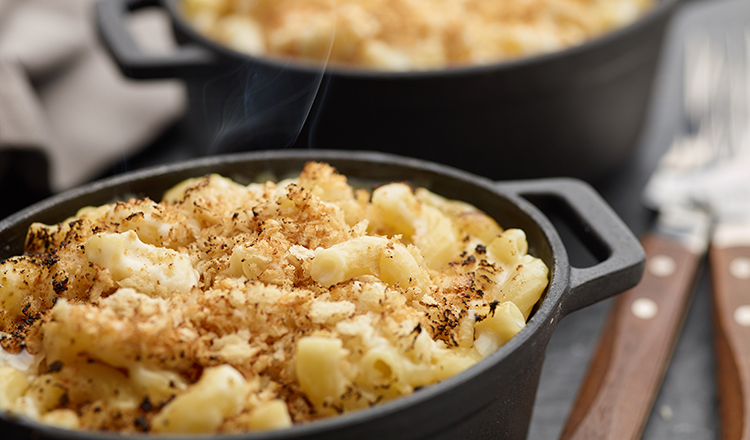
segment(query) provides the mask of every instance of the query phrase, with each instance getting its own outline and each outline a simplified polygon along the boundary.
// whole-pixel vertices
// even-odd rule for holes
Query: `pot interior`
[[[406,181],[415,187],[425,187],[442,196],[470,203],[496,219],[501,226],[521,228],[526,232],[530,253],[542,259],[550,269],[550,284],[535,309],[535,314],[551,290],[558,292],[560,282],[554,283],[554,270],[559,262],[553,252],[553,241],[558,240],[545,218],[529,204],[516,196],[502,194],[493,186],[491,181],[447,167],[418,160],[373,153],[309,150],[305,151],[270,151],[201,159],[181,164],[151,169],[125,175],[89,185],[48,199],[0,222],[0,260],[22,253],[26,230],[32,222],[57,223],[72,215],[83,206],[110,203],[136,196],[160,200],[164,191],[187,178],[217,173],[243,183],[297,175],[307,161],[316,160],[329,163],[349,178],[350,183],[356,186],[372,187],[394,181]],[[479,375],[490,374],[489,369],[502,360],[544,325],[546,320],[535,320],[525,337],[508,344],[504,355],[496,353],[482,363],[454,377],[415,393],[372,409],[324,420],[302,428],[307,429],[324,430],[329,426],[354,425],[367,421],[372,421],[433,398]],[[22,424],[46,430],[35,423],[23,422]],[[296,426],[288,431],[301,432]],[[547,305],[545,313],[553,309]]]
[[[589,40],[553,51],[533,54],[486,64],[466,64],[433,69],[400,71],[376,70],[355,65],[321,63],[316,60],[285,56],[255,56],[238,51],[201,33],[187,19],[183,11],[183,0],[160,0],[168,10],[177,29],[178,39],[196,42],[225,57],[245,60],[285,69],[291,67],[298,71],[317,75],[323,72],[337,76],[356,77],[376,79],[403,79],[424,78],[456,75],[459,76],[486,73],[507,67],[511,69],[517,66],[533,65],[551,60],[568,57],[606,44],[611,40],[618,40],[629,34],[637,33],[638,29],[664,17],[672,13],[675,7],[681,0],[653,0],[653,5],[634,21],[595,36]]]

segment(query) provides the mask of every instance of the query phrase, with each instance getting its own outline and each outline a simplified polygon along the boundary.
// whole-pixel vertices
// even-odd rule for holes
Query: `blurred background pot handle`
[[[96,5],[96,18],[97,30],[104,45],[114,59],[126,77],[138,79],[171,78],[182,77],[197,73],[207,68],[214,67],[218,62],[218,57],[208,49],[195,45],[186,44],[178,46],[171,54],[159,54],[143,52],[131,35],[127,27],[128,16],[135,11],[148,7],[161,7],[157,0],[103,0]]]
[[[580,180],[567,178],[554,178],[502,183],[498,183],[501,188],[526,199],[538,206],[548,215],[552,214],[570,228],[577,237],[598,262],[588,267],[575,267],[571,265],[570,282],[570,292],[562,301],[562,310],[565,315],[622,292],[636,285],[640,280],[643,273],[645,258],[644,250],[635,236],[620,218],[596,191],[589,185]]]

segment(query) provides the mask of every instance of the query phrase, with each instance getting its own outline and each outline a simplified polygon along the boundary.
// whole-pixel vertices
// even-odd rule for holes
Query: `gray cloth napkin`
[[[94,6],[97,0],[0,0],[0,179],[10,168],[27,179],[22,184],[37,187],[47,185],[51,191],[60,191],[87,181],[118,160],[137,151],[153,140],[172,122],[180,116],[186,104],[184,86],[176,81],[135,81],[124,78],[98,40],[94,23]],[[166,19],[156,11],[143,11],[135,15],[130,24],[134,37],[147,51],[168,51],[173,44]]]

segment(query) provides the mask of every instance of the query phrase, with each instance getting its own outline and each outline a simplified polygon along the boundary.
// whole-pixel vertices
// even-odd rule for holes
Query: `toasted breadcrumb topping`
[[[415,388],[454,374],[487,355],[474,346],[476,324],[495,314],[495,308],[510,295],[503,287],[519,278],[519,266],[537,264],[535,259],[509,266],[491,257],[486,245],[505,232],[493,220],[470,205],[449,201],[426,191],[408,189],[416,207],[452,221],[450,237],[440,236],[437,241],[454,241],[449,258],[428,260],[423,254],[432,225],[389,221],[367,190],[354,190],[343,176],[326,164],[308,163],[297,179],[244,186],[216,174],[188,180],[167,192],[160,203],[141,198],[87,209],[56,225],[33,224],[29,230],[24,253],[0,264],[0,343],[6,352],[27,358],[27,370],[0,360],[0,408],[49,423],[72,428],[126,432],[237,432],[278,427],[358,409],[413,392]],[[417,266],[404,278],[387,272],[387,261],[342,279],[323,283],[313,268],[316,255],[353,241],[375,247],[383,243],[378,259],[405,258]],[[335,394],[321,399],[312,396],[299,360],[300,340],[338,341]],[[397,351],[418,378],[406,380],[394,372],[361,367],[372,353],[388,349]],[[188,397],[218,402],[214,414],[186,416]],[[13,378],[14,388],[3,382],[3,371]]]

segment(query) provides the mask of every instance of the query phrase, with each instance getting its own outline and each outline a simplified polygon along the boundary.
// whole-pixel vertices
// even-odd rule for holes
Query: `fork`
[[[643,237],[642,242],[647,255],[646,271],[640,285],[618,297],[607,320],[587,375],[560,438],[564,440],[636,439],[641,436],[676,342],[690,302],[693,283],[710,238],[709,219],[726,219],[725,212],[737,192],[727,177],[748,179],[750,168],[743,173],[726,171],[737,167],[744,147],[741,143],[747,136],[742,129],[747,113],[747,104],[733,100],[739,89],[746,90],[743,65],[738,69],[734,38],[724,37],[718,45],[707,33],[695,33],[685,41],[683,125],[644,191],[644,201],[660,213],[654,230]],[[750,342],[750,326],[747,334],[738,336]],[[750,345],[746,353],[750,372]],[[736,408],[731,402],[723,408]],[[750,300],[747,309],[750,324]]]
[[[684,110],[686,119],[685,130],[670,153],[665,158],[673,172],[683,176],[671,180],[695,205],[704,209],[712,216],[713,230],[708,256],[712,281],[712,324],[714,336],[715,376],[719,400],[720,431],[722,440],[750,440],[750,24],[741,30],[729,29],[717,40],[705,35],[695,37],[692,50],[686,50],[686,81]],[[685,171],[697,166],[698,173]]]
[[[737,40],[727,37],[725,46],[728,56],[728,63],[724,115],[714,114],[715,125],[723,124],[722,134],[725,144],[713,146],[722,153],[734,156],[732,163],[716,171],[716,175],[705,181],[725,190],[719,198],[707,199],[704,191],[695,193],[697,202],[707,204],[715,216],[715,228],[709,255],[713,288],[713,323],[716,382],[719,400],[719,410],[721,438],[725,440],[750,440],[750,28],[746,25],[741,38]],[[716,144],[720,140],[718,136],[709,140]]]
[[[719,399],[720,432],[722,440],[750,440],[750,24],[740,30],[728,28],[718,40],[707,35],[697,35],[687,43],[684,112],[686,120],[685,129],[665,159],[674,174],[669,183],[688,196],[694,205],[706,210],[712,217],[711,244],[708,253],[712,282],[712,324],[714,337],[715,377]]]

